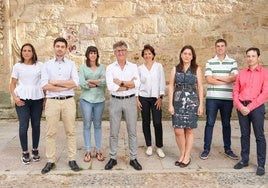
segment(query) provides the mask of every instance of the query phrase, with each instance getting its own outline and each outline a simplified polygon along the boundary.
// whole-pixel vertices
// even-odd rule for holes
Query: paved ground
[[[118,163],[113,170],[109,171],[104,170],[104,166],[109,159],[109,122],[103,122],[103,153],[106,158],[104,162],[100,162],[95,158],[89,163],[83,162],[84,152],[82,130],[82,121],[77,121],[77,144],[78,148],[77,157],[77,161],[82,170],[76,173],[70,170],[67,163],[66,141],[63,127],[61,123],[58,130],[56,169],[45,175],[40,173],[46,162],[44,155],[45,151],[45,142],[44,138],[45,128],[45,122],[42,122],[41,137],[39,150],[42,158],[40,162],[34,162],[29,165],[23,165],[20,160],[21,154],[18,135],[18,121],[10,120],[8,121],[0,121],[1,130],[0,135],[0,187],[106,187],[219,187],[268,187],[268,170],[266,167],[266,174],[261,177],[255,175],[256,169],[256,146],[253,133],[251,143],[251,155],[249,167],[239,170],[234,170],[233,167],[238,161],[230,159],[223,155],[223,148],[220,122],[216,122],[213,138],[212,149],[208,160],[203,160],[199,159],[199,154],[202,150],[203,144],[203,134],[205,122],[200,120],[198,128],[195,131],[195,144],[192,153],[192,163],[186,168],[182,168],[174,166],[174,162],[178,159],[179,152],[175,141],[171,122],[163,122],[164,138],[164,150],[167,156],[163,159],[158,158],[155,153],[150,157],[145,155],[144,140],[141,127],[141,122],[138,122],[138,159],[143,167],[143,171],[135,171],[129,164],[127,135],[124,121],[121,126],[118,156]],[[232,148],[235,153],[239,155],[240,151],[240,135],[239,126],[237,121],[232,121]],[[266,138],[268,139],[268,121],[265,127]],[[29,140],[29,146],[31,146],[31,140]],[[28,134],[31,135],[31,129]]]

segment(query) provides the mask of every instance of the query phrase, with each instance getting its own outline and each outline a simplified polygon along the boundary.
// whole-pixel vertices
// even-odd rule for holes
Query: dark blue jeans
[[[232,112],[233,105],[233,101],[231,100],[208,99],[207,99],[206,100],[206,123],[204,137],[204,150],[210,151],[212,139],[214,125],[217,117],[218,109],[220,112],[222,127],[222,131],[224,146],[224,150],[226,151],[231,150],[231,131],[230,120]]]
[[[157,99],[158,98],[154,98],[142,97],[140,95],[139,99],[142,105],[142,109],[141,113],[142,117],[142,126],[146,144],[146,146],[150,146],[152,145],[151,138],[151,131],[150,127],[151,119],[151,113],[152,111],[152,116],[154,129],[155,135],[155,143],[156,147],[160,148],[163,147],[163,139],[162,120],[162,109],[158,110],[157,111],[155,103]]]
[[[29,120],[31,120],[32,134],[32,148],[37,149],[39,144],[40,132],[40,122],[42,113],[43,105],[43,99],[37,100],[24,100],[20,99],[25,102],[25,105],[20,107],[16,105],[15,106],[19,121],[19,135],[21,146],[23,151],[28,151],[28,136]]]
[[[266,106],[262,105],[250,112],[247,116],[242,116],[241,112],[237,111],[239,120],[241,135],[241,159],[244,163],[248,163],[249,160],[250,146],[251,122],[253,129],[257,146],[257,156],[258,166],[264,167],[265,166],[266,156],[266,141],[264,133],[264,127],[265,111],[265,107]]]

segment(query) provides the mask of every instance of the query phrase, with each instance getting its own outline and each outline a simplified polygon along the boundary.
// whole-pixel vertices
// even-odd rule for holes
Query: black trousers
[[[155,135],[155,143],[156,147],[160,148],[163,147],[163,138],[162,119],[162,109],[158,110],[157,111],[155,103],[157,99],[158,98],[152,98],[138,96],[142,106],[141,116],[142,114],[142,125],[146,146],[150,146],[152,145],[151,132],[150,124],[151,120],[151,114],[152,112],[152,117]]]

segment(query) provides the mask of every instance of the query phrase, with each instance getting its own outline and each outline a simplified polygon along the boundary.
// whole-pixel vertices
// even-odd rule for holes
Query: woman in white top
[[[43,63],[37,61],[37,56],[34,48],[32,44],[27,43],[22,46],[21,50],[20,55],[21,60],[13,66],[12,74],[11,75],[10,92],[14,100],[19,122],[19,134],[22,151],[22,155],[21,159],[24,164],[29,164],[31,160],[30,155],[28,149],[28,134],[29,120],[31,120],[32,132],[32,155],[33,161],[39,161],[40,159],[38,149],[40,134],[40,123],[43,107],[44,93],[41,87],[40,81],[41,77],[41,70]]]
[[[137,107],[141,110],[143,131],[147,148],[145,153],[149,156],[152,155],[153,151],[151,136],[150,123],[151,119],[150,115],[152,111],[152,116],[155,135],[155,139],[156,151],[159,157],[163,158],[165,155],[162,149],[163,145],[163,141],[162,118],[162,100],[165,93],[165,78],[163,68],[160,63],[154,62],[155,52],[154,48],[148,44],[144,46],[141,54],[145,61],[144,64],[138,67],[140,79],[141,83],[137,95]]]

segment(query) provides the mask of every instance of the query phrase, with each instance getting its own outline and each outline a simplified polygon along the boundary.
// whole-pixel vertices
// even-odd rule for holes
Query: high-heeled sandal
[[[91,160],[91,153],[90,152],[86,152],[84,159],[84,162],[90,162]]]
[[[101,152],[96,152],[96,157],[98,161],[104,161],[104,158]]]

